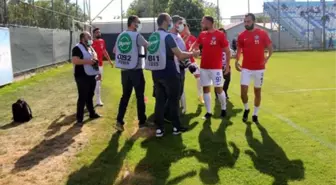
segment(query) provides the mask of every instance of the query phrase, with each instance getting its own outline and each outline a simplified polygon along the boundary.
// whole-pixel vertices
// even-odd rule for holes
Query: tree
[[[165,11],[168,6],[168,1],[166,0],[134,0],[130,5],[127,11],[126,15],[128,16],[132,15],[136,15],[140,17],[155,17],[160,13],[165,12]]]
[[[168,7],[166,11],[171,15],[179,15],[187,19],[191,31],[199,31],[200,29],[200,21],[204,15],[204,9],[203,5],[199,2],[198,1],[184,0],[170,0],[168,4]]]
[[[20,0],[11,0],[8,2],[9,24],[16,24],[30,26],[35,26],[45,28],[50,28],[69,29],[72,17],[76,17],[78,15],[76,20],[82,21],[83,22],[88,20],[88,16],[84,17],[84,13],[80,7],[74,3],[68,3],[67,4],[68,0],[54,0],[54,12],[52,12],[52,6],[50,1],[36,0],[34,2],[30,0],[26,1]],[[76,10],[79,10],[77,15]]]
[[[213,3],[205,1],[203,1],[204,9],[205,16],[206,15],[212,16],[215,20],[215,25],[221,27],[223,26],[221,22],[223,22],[220,20],[222,20],[221,16],[220,11],[217,6]]]

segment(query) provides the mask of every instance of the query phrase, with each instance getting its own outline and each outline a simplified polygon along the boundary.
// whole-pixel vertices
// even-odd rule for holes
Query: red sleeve
[[[219,35],[220,35],[219,39],[220,37],[220,44],[221,48],[227,48],[229,45],[228,41],[224,33],[220,33]]]
[[[106,49],[106,43],[103,39],[103,51],[107,50]]]
[[[264,47],[265,47],[269,46],[272,42],[269,37],[267,33],[265,32],[263,32],[263,34],[264,40],[263,38],[264,42]]]
[[[239,34],[237,41],[237,44],[239,48],[243,48],[244,42],[243,37],[242,39],[243,35],[244,34]]]
[[[196,44],[202,45],[202,39],[201,38],[203,37],[203,33],[201,32],[196,41],[198,43]]]

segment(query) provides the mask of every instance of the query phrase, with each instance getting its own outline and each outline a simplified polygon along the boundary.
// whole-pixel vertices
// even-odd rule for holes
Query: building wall
[[[227,31],[227,38],[229,39],[230,43],[231,43],[233,39],[238,37],[239,33],[243,32],[245,29],[243,22],[242,24],[240,24],[225,31]],[[270,36],[270,31],[267,30],[260,26],[256,25],[256,27],[266,30],[269,34]]]

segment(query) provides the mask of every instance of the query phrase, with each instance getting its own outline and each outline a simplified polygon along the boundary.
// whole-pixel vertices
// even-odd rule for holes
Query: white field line
[[[336,89],[336,88],[318,88],[314,89],[298,89],[283,91],[278,91],[273,93],[290,93],[303,92],[318,91],[335,91]]]
[[[330,149],[335,150],[336,150],[336,144],[331,143],[322,139],[319,137],[315,135],[305,128],[300,126],[294,122],[290,120],[290,119],[283,116],[279,114],[275,113],[269,109],[267,108],[261,108],[261,110],[265,112],[282,121],[290,126],[296,130],[302,133],[307,136],[311,139]],[[232,93],[238,96],[241,96],[236,93]]]
[[[296,130],[304,134],[309,137],[313,140],[317,141],[318,142],[322,145],[330,149],[335,150],[336,150],[336,145],[327,141],[326,141],[315,135],[308,130],[300,126],[294,122],[290,120],[290,119],[283,116],[279,114],[277,114],[273,112],[268,109],[263,109],[261,110],[279,119],[287,124]]]

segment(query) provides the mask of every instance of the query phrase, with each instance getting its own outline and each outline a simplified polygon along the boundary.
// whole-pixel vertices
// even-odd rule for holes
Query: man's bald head
[[[158,17],[157,19],[157,23],[160,28],[165,28],[163,29],[167,30],[169,23],[170,25],[172,21],[170,15],[167,13],[161,13]]]
[[[92,39],[91,36],[91,34],[87,31],[85,31],[81,33],[80,36],[80,40],[82,43],[86,43],[87,41]]]

